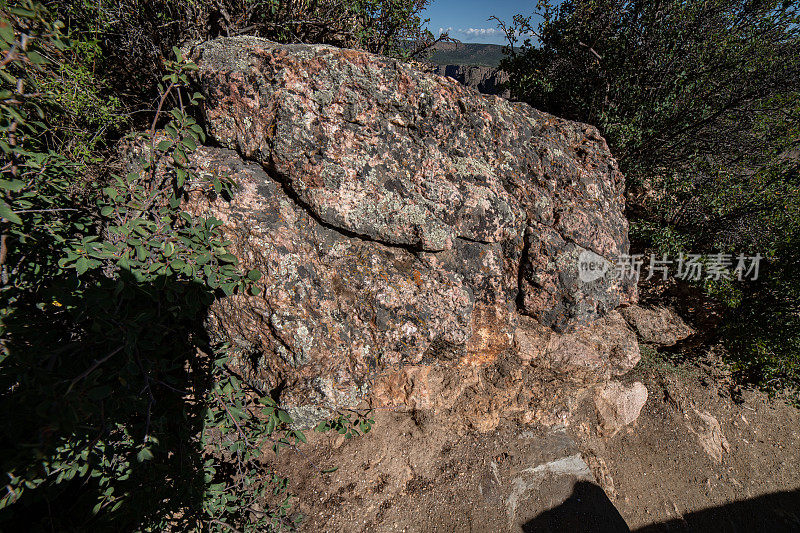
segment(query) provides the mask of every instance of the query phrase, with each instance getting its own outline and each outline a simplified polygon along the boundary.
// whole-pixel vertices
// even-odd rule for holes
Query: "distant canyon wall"
[[[509,77],[507,73],[493,67],[465,65],[437,65],[433,72],[440,75],[451,77],[466,86],[474,89],[484,94],[496,95],[505,98],[510,98],[510,90],[504,89],[502,85],[508,81]]]

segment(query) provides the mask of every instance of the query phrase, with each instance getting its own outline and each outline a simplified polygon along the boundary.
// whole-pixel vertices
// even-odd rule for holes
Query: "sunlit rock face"
[[[587,250],[608,261],[628,252],[628,225],[624,216],[623,177],[596,128],[560,119],[522,104],[476,93],[451,79],[419,71],[404,63],[361,52],[318,45],[280,45],[254,37],[216,39],[194,49],[198,82],[205,97],[205,122],[216,147],[202,147],[192,157],[200,171],[228,175],[238,186],[230,202],[212,201],[196,192],[186,205],[195,212],[210,212],[224,221],[224,230],[244,268],[260,269],[259,296],[233,295],[214,303],[207,324],[212,335],[233,341],[253,378],[284,391],[284,401],[311,419],[330,408],[382,403],[456,409],[459,397],[486,393],[486,380],[475,375],[501,366],[511,375],[488,400],[495,412],[524,412],[535,399],[527,375],[531,368],[570,369],[592,381],[618,374],[638,359],[638,349],[624,320],[605,315],[636,298],[634,282],[614,279],[612,272],[586,283],[578,274],[578,257]],[[541,344],[542,358],[530,355]],[[519,339],[528,343],[522,354]]]

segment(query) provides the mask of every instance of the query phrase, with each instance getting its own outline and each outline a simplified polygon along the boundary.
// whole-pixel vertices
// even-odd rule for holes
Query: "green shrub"
[[[226,347],[210,345],[201,323],[213,298],[243,291],[258,292],[259,271],[242,272],[226,248],[217,219],[190,215],[180,207],[187,187],[200,184],[217,201],[234,193],[235,184],[217,176],[199,176],[189,164],[189,156],[206,137],[189,111],[201,96],[190,90],[187,73],[197,67],[173,47],[174,59],[161,61],[156,111],[145,134],[131,134],[126,142],[138,156],[126,171],[111,172],[120,166],[108,155],[122,132],[131,125],[111,84],[93,67],[108,62],[104,31],[114,24],[110,18],[91,18],[104,10],[91,2],[59,5],[79,29],[66,33],[65,25],[36,3],[25,1],[0,4],[0,141],[2,176],[0,183],[0,274],[2,278],[0,310],[0,415],[5,422],[0,441],[0,462],[6,478],[0,500],[0,528],[79,530],[98,528],[161,530],[256,530],[292,528],[286,480],[263,468],[262,453],[305,442],[305,435],[290,428],[292,421],[267,392],[258,390],[229,369]],[[372,422],[358,417],[361,433],[368,430]],[[342,421],[335,427],[356,434]]]
[[[689,1],[569,0],[560,3],[540,2],[541,23],[520,15],[506,28],[511,47],[502,66],[510,75],[511,95],[557,115],[598,125],[627,178],[628,215],[635,244],[675,256],[678,252],[763,254],[767,259],[758,282],[706,283],[704,288],[730,305],[723,333],[741,375],[754,382],[792,388],[800,386],[796,296],[798,279],[791,271],[797,267],[800,220],[800,18],[798,2],[727,0],[693,0]]]
[[[421,15],[430,0],[151,0],[146,2],[135,0],[48,0],[45,5],[58,17],[67,22],[70,29],[84,40],[96,43],[104,53],[91,61],[92,66],[104,72],[114,92],[126,94],[125,103],[136,119],[141,119],[137,111],[152,106],[155,86],[163,67],[163,61],[172,55],[171,48],[222,36],[253,35],[285,43],[322,43],[348,48],[354,48],[389,56],[407,59],[425,52],[435,39],[424,27]]]

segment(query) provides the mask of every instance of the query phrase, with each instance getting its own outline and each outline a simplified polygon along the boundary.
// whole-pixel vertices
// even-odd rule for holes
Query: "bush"
[[[70,29],[97,44],[105,53],[96,59],[96,66],[105,72],[117,93],[124,93],[130,110],[136,110],[152,104],[152,100],[165,58],[171,57],[172,47],[222,36],[253,35],[284,43],[322,43],[348,48],[354,48],[388,56],[408,59],[425,52],[434,41],[432,35],[422,27],[420,15],[430,0],[181,0],[119,1],[97,0],[50,0],[45,4],[59,18],[67,22]]]
[[[5,422],[0,441],[0,460],[6,480],[0,499],[0,528],[85,530],[89,528],[207,530],[293,528],[286,480],[263,468],[262,450],[298,445],[306,439],[267,391],[260,391],[230,369],[228,349],[211,345],[200,323],[214,298],[242,291],[257,292],[258,271],[241,272],[222,237],[218,219],[192,216],[180,207],[188,187],[201,186],[215,202],[235,193],[235,185],[217,176],[199,176],[189,164],[189,156],[206,137],[191,112],[201,95],[192,92],[187,74],[196,67],[171,45],[186,36],[205,36],[212,31],[190,17],[212,10],[203,2],[59,2],[49,11],[31,0],[0,2],[0,167],[0,296],[0,414]],[[416,12],[423,2],[354,3],[323,29],[328,33],[357,14],[363,18],[348,42],[388,52],[420,28]],[[236,23],[259,21],[258,31],[293,40],[300,30],[292,20],[262,18],[313,14],[320,25],[338,4],[324,3],[286,3],[254,2],[213,4],[225,20],[245,8],[252,18],[235,18]],[[353,436],[370,430],[370,415],[361,413],[353,420],[346,413],[317,428]],[[134,157],[128,166],[111,156],[122,136]],[[134,81],[139,101],[119,92]],[[248,29],[231,22],[220,26],[225,33]],[[145,66],[125,82],[129,67]],[[146,123],[146,133],[125,133]],[[152,86],[141,75],[154,76]]]
[[[800,215],[800,20],[797,1],[692,0],[688,1],[569,0],[557,5],[540,2],[542,22],[534,26],[531,18],[519,15],[505,28],[511,45],[502,67],[509,72],[512,95],[553,114],[598,125],[627,176],[628,214],[635,243],[673,254],[681,251],[761,254],[769,258],[758,282],[728,283],[707,288],[731,304],[724,333],[740,374],[754,381],[796,388],[800,385],[796,295],[798,281],[792,270],[798,263]]]

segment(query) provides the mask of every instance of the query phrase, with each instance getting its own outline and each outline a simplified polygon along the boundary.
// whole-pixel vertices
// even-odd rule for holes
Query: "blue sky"
[[[511,22],[514,15],[518,13],[529,15],[534,12],[537,0],[433,0],[428,8],[423,14],[423,18],[429,18],[428,28],[437,37],[441,29],[450,31],[450,36],[463,42],[480,43],[506,44],[505,36],[498,27],[496,21],[486,20],[493,15],[507,22]]]

